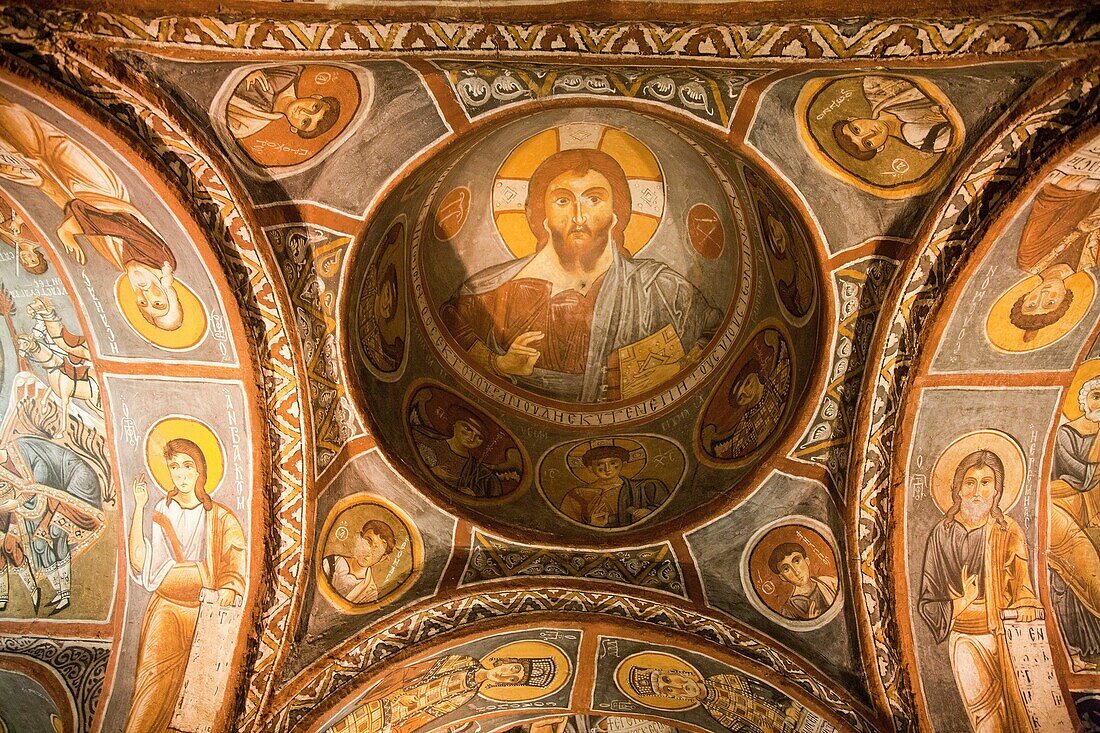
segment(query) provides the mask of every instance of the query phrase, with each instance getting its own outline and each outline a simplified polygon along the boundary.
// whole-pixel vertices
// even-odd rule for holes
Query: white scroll
[[[219,606],[217,590],[205,588],[201,590],[199,611],[183,684],[169,729],[173,733],[211,733],[224,698],[231,670],[232,655],[243,612],[240,597],[234,606]]]
[[[1072,722],[1054,671],[1054,666],[1046,636],[1046,628],[1041,611],[1032,622],[1018,621],[1016,610],[1010,609],[1002,612],[1005,636],[1018,686],[1033,729],[1036,733],[1061,732],[1070,733],[1076,729]]]

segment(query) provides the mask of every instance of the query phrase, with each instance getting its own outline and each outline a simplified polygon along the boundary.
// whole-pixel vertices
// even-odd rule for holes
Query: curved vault
[[[1048,681],[1029,690],[1042,731],[1090,714],[1100,682],[1089,646],[1090,587],[1071,571],[1093,565],[1088,522],[1065,522],[1086,484],[1057,474],[1067,441],[1092,435],[1072,399],[1095,370],[1095,260],[1087,261],[1096,155],[1088,144],[1046,164],[1049,155],[1096,118],[1097,80],[1087,11],[975,19],[716,24],[266,20],[119,16],[108,7],[98,14],[1,11],[4,74],[0,80],[0,492],[6,602],[0,603],[0,725],[73,730],[177,729],[536,733],[646,731],[951,729],[968,714],[921,592],[925,543],[943,516],[945,464],[982,435],[1022,460],[1020,501],[1005,513],[1024,536],[1009,578],[1028,578],[1044,619],[1006,628],[1034,632],[1034,656],[1007,671]],[[1072,234],[1076,330],[1028,336],[982,324],[1013,318],[1005,294]],[[275,112],[275,97],[315,95],[338,113],[326,129],[306,137]],[[854,151],[853,118],[882,122],[884,110],[902,122],[878,149]],[[188,526],[186,493],[202,472],[211,497]],[[155,577],[163,559],[195,552],[203,569]],[[143,485],[151,496],[138,533],[131,531]],[[225,613],[224,636],[191,618]],[[6,52],[14,52],[67,86],[52,85]],[[837,57],[875,58],[873,70]],[[70,472],[35,471],[53,460]]]
[[[486,125],[423,162],[381,201],[348,259],[345,350],[356,387],[353,398],[390,458],[436,501],[506,537],[558,543],[624,545],[674,524],[694,523],[752,489],[775,445],[803,428],[792,423],[804,392],[820,365],[822,297],[809,228],[756,163],[684,125],[630,110],[579,107],[527,114],[521,120]]]
[[[166,724],[176,713],[171,676],[155,670],[174,655],[210,654],[192,645],[189,624],[221,607],[238,622],[222,640],[222,671],[209,676],[209,699],[178,715],[175,724],[187,727],[202,719],[224,726],[230,718],[223,691],[241,683],[246,648],[235,627],[253,612],[262,554],[261,443],[252,435],[259,416],[254,371],[237,301],[205,236],[164,178],[131,150],[131,142],[37,82],[5,72],[0,80],[0,143],[4,155],[0,196],[4,273],[0,278],[0,305],[6,327],[0,340],[0,390],[4,395],[0,453],[4,492],[3,617],[24,630],[16,637],[4,636],[3,664],[36,680],[56,709],[11,719],[11,727],[43,720],[66,731]],[[126,702],[98,697],[105,678],[129,691]]]

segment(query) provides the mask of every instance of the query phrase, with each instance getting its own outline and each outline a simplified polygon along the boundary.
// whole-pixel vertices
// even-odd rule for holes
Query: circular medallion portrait
[[[701,460],[711,465],[725,467],[738,465],[756,453],[777,434],[777,429],[787,411],[793,376],[790,345],[784,333],[773,326],[761,329],[734,360],[710,397],[699,418],[697,446]]]
[[[765,616],[785,627],[797,631],[817,629],[837,616],[843,603],[838,562],[839,556],[832,533],[826,525],[807,517],[786,517],[762,528],[749,541],[742,556],[741,571],[743,587],[751,603]]]
[[[292,64],[275,63],[247,69],[230,77],[215,99],[212,116],[231,140],[236,149],[248,162],[270,173],[286,175],[302,171],[307,164],[314,164],[347,138],[370,105],[372,84],[369,72],[361,67],[318,63]]]
[[[404,288],[404,248],[406,232],[405,216],[399,216],[386,229],[374,251],[365,276],[360,282],[354,318],[358,330],[359,352],[365,367],[375,376],[384,381],[393,381],[399,378],[405,362],[405,348],[408,326]]]
[[[423,548],[420,536],[414,524],[400,509],[381,498],[359,494],[346,497],[332,509],[321,532],[315,564],[318,585],[324,597],[339,609],[348,613],[364,613],[396,601],[418,576],[423,563]]]
[[[686,457],[682,449],[669,439],[651,435],[631,435],[569,442],[552,448],[541,460],[538,469],[538,488],[545,498],[559,512],[573,522],[596,529],[613,530],[630,527],[646,520],[661,510],[679,486],[686,469]]]
[[[937,86],[923,77],[876,73],[862,73],[849,75],[816,77],[805,84],[796,103],[796,119],[805,147],[823,167],[835,176],[861,189],[885,198],[903,198],[928,191],[944,179],[961,149],[964,137],[964,123],[953,105]]]
[[[410,389],[406,404],[405,417],[406,432],[418,463],[433,483],[450,495],[465,499],[490,500],[510,498],[519,490],[528,486],[531,479],[530,463],[518,440],[506,429],[472,403],[440,385],[425,382]]]
[[[425,203],[411,246],[414,288],[426,307],[417,306],[446,361],[475,388],[515,409],[506,391],[530,400],[519,408],[538,417],[540,404],[589,411],[604,403],[629,404],[685,381],[722,337],[728,341],[738,331],[748,303],[735,297],[749,260],[740,249],[746,239],[737,194],[712,157],[655,122],[639,117],[643,123],[629,128],[590,122],[566,122],[530,131],[531,125],[506,127],[493,147],[476,148],[442,176]],[[488,218],[480,226],[468,217],[475,177],[486,178]],[[681,390],[664,399],[669,405],[687,390]]]
[[[694,708],[708,695],[703,675],[692,665],[683,659],[664,652],[649,651],[633,654],[622,661],[615,670],[614,681],[619,690],[628,698],[648,708],[669,711],[682,711]]]

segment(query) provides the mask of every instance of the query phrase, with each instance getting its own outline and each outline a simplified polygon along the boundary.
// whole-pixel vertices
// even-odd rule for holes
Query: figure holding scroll
[[[946,515],[933,528],[926,544],[918,610],[937,642],[948,641],[950,664],[972,730],[979,732],[1028,731],[1033,730],[1019,690],[1002,623],[1006,611],[1012,610],[1016,619],[1024,623],[1034,620],[1040,604],[1031,583],[1026,542],[1018,524],[1004,513],[1019,493],[1024,471],[1023,455],[1008,437],[994,431],[983,431],[962,437],[943,452],[934,471],[934,496]]]
[[[183,684],[200,605],[200,594],[204,588],[216,589],[220,606],[233,606],[245,593],[246,561],[244,532],[238,519],[229,508],[211,499],[207,487],[209,458],[196,440],[178,437],[167,440],[159,458],[165,464],[172,488],[153,507],[151,532],[146,535],[144,517],[149,495],[145,473],[140,475],[133,483],[134,509],[129,532],[130,567],[144,588],[153,593],[142,623],[135,687],[125,730],[129,733],[159,733],[168,729]],[[195,426],[210,431],[196,422]]]

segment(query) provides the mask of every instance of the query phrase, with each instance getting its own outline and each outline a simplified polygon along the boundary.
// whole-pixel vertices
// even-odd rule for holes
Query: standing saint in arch
[[[129,557],[131,570],[137,575],[142,586],[152,594],[142,622],[134,690],[125,733],[164,733],[170,724],[180,693],[195,632],[202,589],[216,589],[220,606],[233,606],[244,596],[246,577],[246,546],[242,524],[228,507],[212,500],[207,491],[208,460],[199,445],[185,438],[174,438],[165,444],[162,457],[171,476],[172,488],[153,507],[151,534],[145,532],[145,512],[148,501],[148,483],[143,473],[133,482],[134,508],[129,531]]]
[[[951,486],[951,503],[942,520],[935,524],[927,541],[917,610],[938,642],[948,641],[951,667],[972,730],[978,733],[1029,733],[1032,728],[1019,690],[1002,623],[1002,614],[1011,608],[1020,622],[1033,621],[1040,606],[1031,582],[1026,542],[1018,523],[1003,513],[1000,505],[1005,483],[1005,464],[996,452],[981,448],[963,457],[954,470]]]

